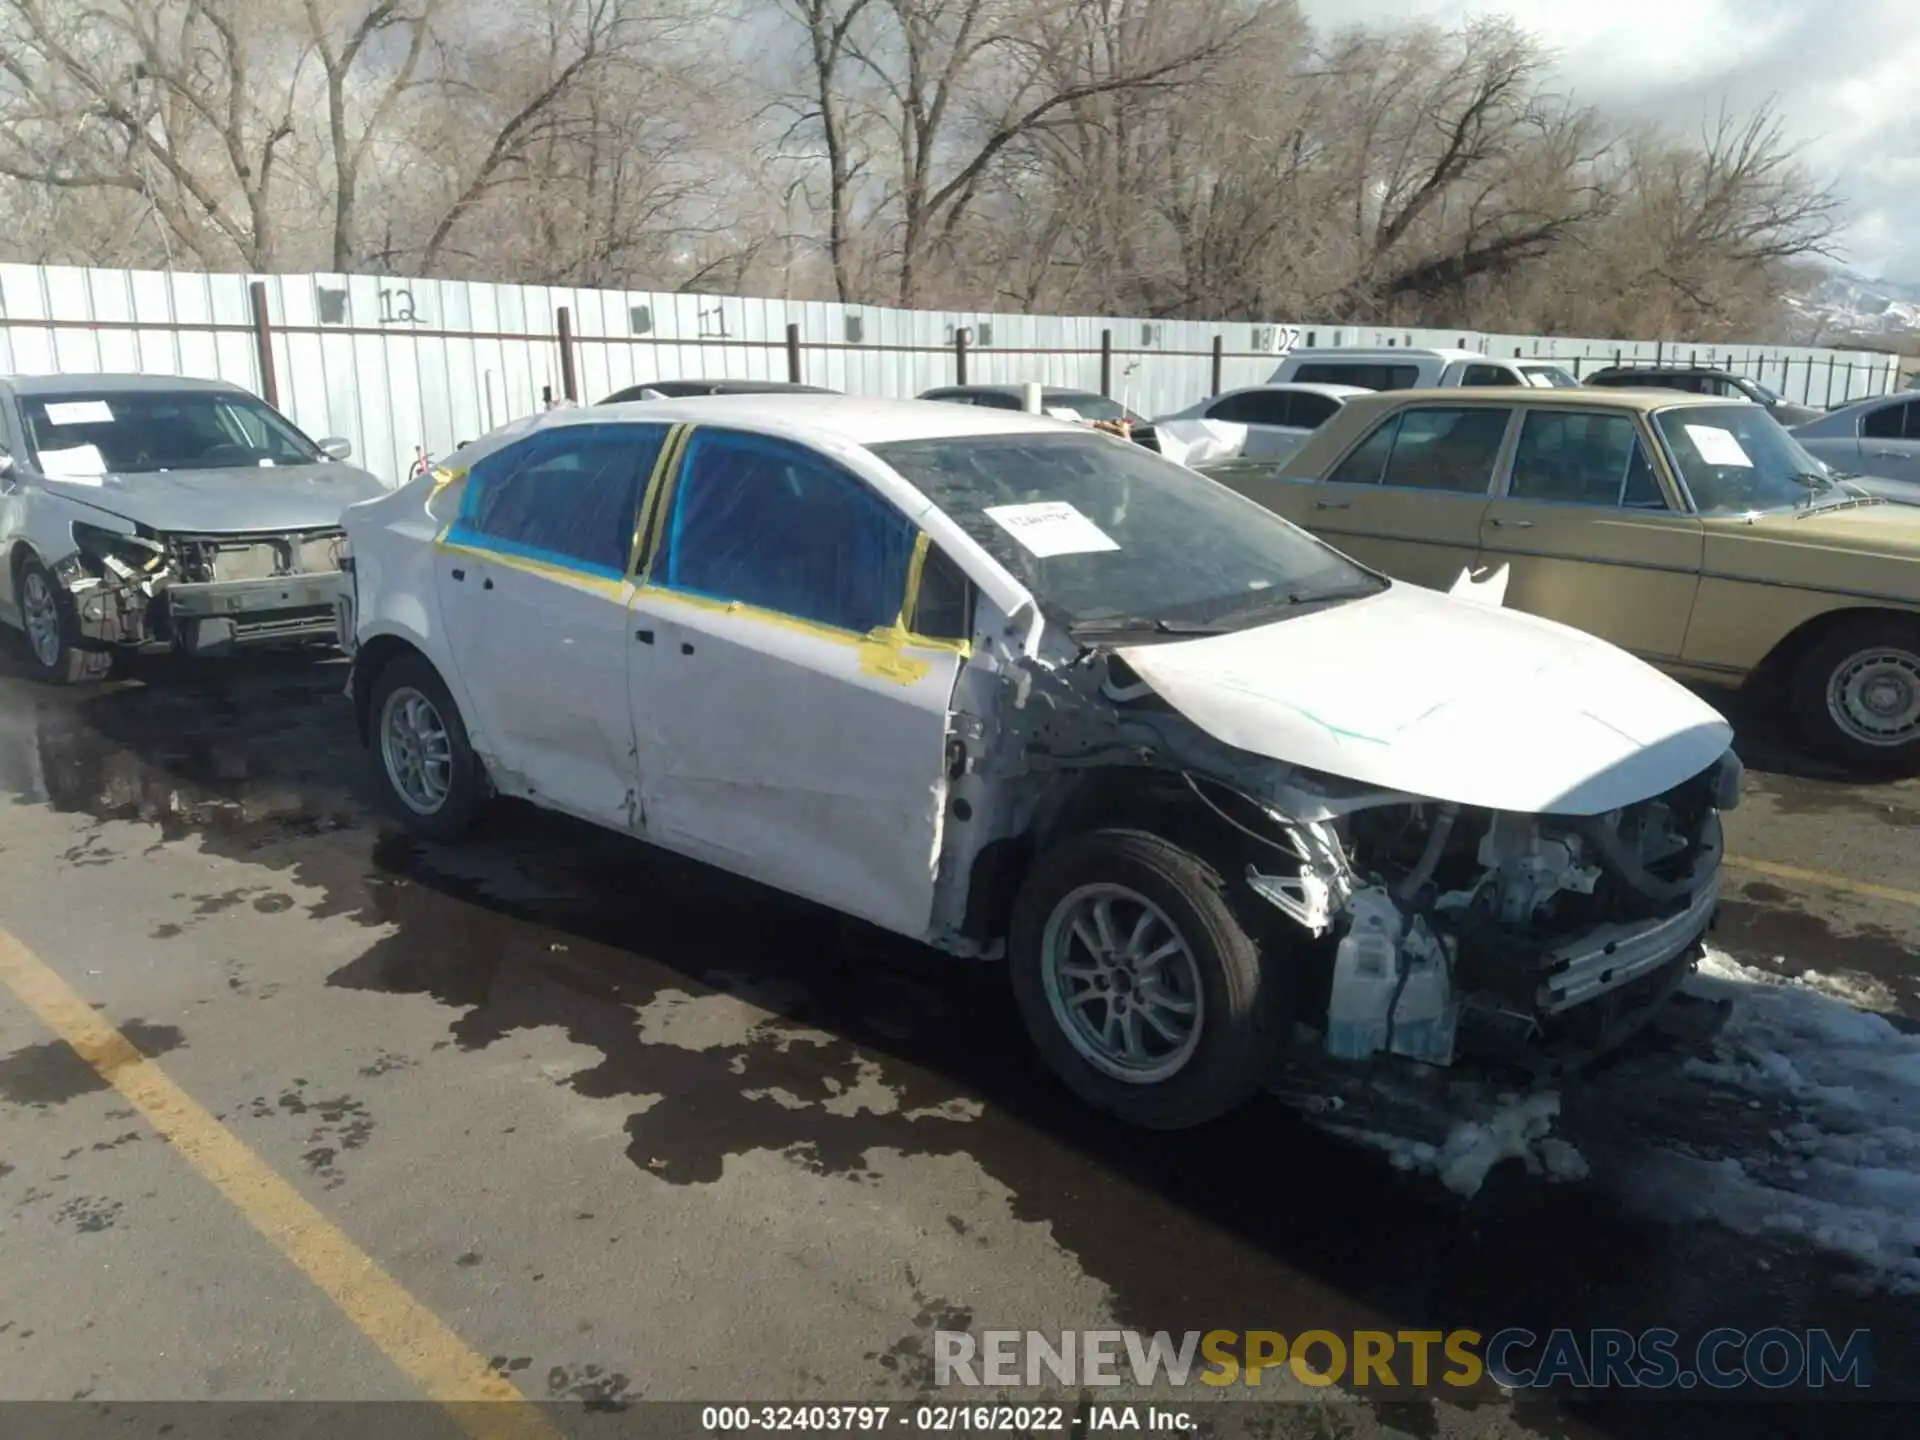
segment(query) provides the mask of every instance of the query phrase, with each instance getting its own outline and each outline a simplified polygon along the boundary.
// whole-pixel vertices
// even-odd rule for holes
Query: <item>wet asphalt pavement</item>
[[[534,1399],[907,1399],[929,1387],[934,1329],[1448,1329],[1870,1327],[1877,1382],[1920,1396],[1920,1301],[1873,1289],[1831,1252],[1628,1212],[1601,1183],[1552,1184],[1504,1166],[1469,1205],[1266,1102],[1195,1133],[1147,1136],[1106,1124],[1058,1092],[1030,1054],[997,969],[967,966],[570,821],[503,806],[457,851],[405,840],[375,815],[338,663],[287,657],[201,667],[161,664],[95,690],[47,691],[1,666],[0,922],[472,1347]],[[408,1380],[24,1006],[0,990],[0,1398],[410,1398]],[[1729,850],[1759,868],[1731,871],[1716,944],[1748,964],[1835,977],[1904,1027],[1920,1016],[1920,907],[1808,877],[1920,890],[1920,783],[1872,786],[1823,774],[1742,716],[1749,794],[1729,823]],[[1275,1407],[1265,1433],[1302,1436],[1847,1434],[1909,1427],[1865,1406],[1511,1401],[1489,1391],[1441,1400]],[[1658,1080],[1608,1092],[1604,1075],[1567,1095],[1566,1134],[1600,1154],[1649,1133],[1709,1156],[1763,1143],[1769,1116]]]

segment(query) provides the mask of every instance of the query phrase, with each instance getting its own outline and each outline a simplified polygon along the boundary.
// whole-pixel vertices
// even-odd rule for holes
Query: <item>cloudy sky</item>
[[[1920,29],[1911,0],[1517,0],[1301,0],[1317,27],[1423,18],[1444,23],[1479,14],[1507,14],[1541,36],[1557,53],[1562,82],[1575,96],[1608,108],[1695,129],[1724,102],[1738,113],[1774,97],[1809,166],[1833,183],[1849,205],[1842,262],[1864,275],[1920,282]]]

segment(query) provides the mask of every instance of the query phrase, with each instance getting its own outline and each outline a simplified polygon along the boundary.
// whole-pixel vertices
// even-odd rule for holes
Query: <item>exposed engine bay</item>
[[[333,528],[266,534],[210,535],[125,534],[78,522],[72,525],[76,549],[53,567],[53,574],[73,598],[83,642],[94,649],[180,649],[192,653],[216,652],[236,645],[324,640],[333,637],[333,601],[346,551],[344,531]]]
[[[955,942],[986,941],[995,852],[1027,853],[1090,814],[1168,835],[1209,861],[1266,950],[1293,973],[1296,1021],[1320,1032],[1322,1058],[1362,1062],[1387,1053],[1441,1067],[1469,1058],[1550,1074],[1609,1049],[1656,1014],[1694,966],[1717,902],[1722,843],[1719,812],[1738,805],[1742,768],[1732,751],[1668,791],[1597,815],[1522,814],[1391,792],[1239,750],[1213,739],[1141,682],[1120,656],[1098,647],[1050,666],[1017,661],[990,677],[977,665],[962,676],[952,786],[970,820],[948,831],[941,869],[968,898],[952,918]]]

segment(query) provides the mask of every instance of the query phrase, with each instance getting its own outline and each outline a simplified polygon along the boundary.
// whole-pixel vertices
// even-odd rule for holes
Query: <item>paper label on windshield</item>
[[[47,402],[44,408],[49,423],[56,426],[95,424],[112,424],[114,419],[109,403],[99,400]]]
[[[1702,460],[1711,465],[1723,465],[1752,468],[1753,462],[1736,437],[1724,428],[1686,423],[1684,427]]]
[[[97,448],[91,444],[57,450],[39,450],[41,472],[50,478],[73,481],[98,481],[106,472],[105,460]]]
[[[1028,553],[1043,559],[1061,555],[1117,551],[1119,544],[1068,502],[1050,501],[987,508],[984,513],[1009,533]]]
[[[1053,406],[1046,408],[1045,413],[1052,419],[1078,423],[1084,419],[1078,412],[1068,407]]]

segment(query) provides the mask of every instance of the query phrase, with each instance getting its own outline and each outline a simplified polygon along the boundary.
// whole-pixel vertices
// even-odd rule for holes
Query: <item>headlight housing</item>
[[[139,535],[117,532],[76,519],[71,526],[73,541],[82,556],[122,579],[144,578],[157,572],[166,565],[166,550],[156,541]]]

